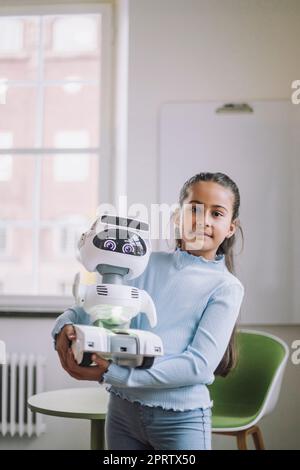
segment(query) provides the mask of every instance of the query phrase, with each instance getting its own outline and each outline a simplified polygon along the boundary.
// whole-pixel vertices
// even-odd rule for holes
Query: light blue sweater
[[[244,289],[240,281],[226,269],[224,255],[219,255],[213,260],[208,260],[203,257],[197,257],[177,248],[174,253],[156,252],[151,254],[147,268],[141,276],[128,282],[128,284],[147,291],[152,298],[156,306],[158,322],[154,330],[150,327],[147,317],[141,313],[132,319],[130,327],[151,331],[161,337],[164,347],[164,356],[157,358],[150,369],[135,369],[111,364],[104,376],[104,383],[109,384],[108,390],[130,401],[136,401],[149,406],[160,406],[166,409],[187,410],[212,406],[207,385],[214,381],[214,373],[226,350],[234,326],[237,320],[244,293]],[[64,312],[57,320],[52,333],[53,337],[67,323],[90,324],[89,317],[82,308],[74,307]]]

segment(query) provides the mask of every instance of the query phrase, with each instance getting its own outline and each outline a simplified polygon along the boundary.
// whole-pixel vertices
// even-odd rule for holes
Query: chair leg
[[[252,435],[256,450],[265,450],[265,448],[262,434],[260,429],[258,426],[254,426],[254,431],[253,429]]]
[[[257,426],[252,426],[252,427],[244,431],[240,431],[236,433],[238,449],[241,450],[247,450],[247,439],[248,435],[252,435],[256,451],[257,450],[265,450],[263,438],[260,428]]]
[[[237,439],[237,446],[239,450],[248,450],[247,445],[247,439],[248,435],[252,435],[256,451],[257,450],[265,450],[265,448],[262,434],[260,428],[257,426],[253,426],[243,431],[223,432],[219,432],[215,434],[226,435],[235,436]]]
[[[237,441],[237,445],[239,450],[247,450],[247,431],[240,431],[236,433]]]

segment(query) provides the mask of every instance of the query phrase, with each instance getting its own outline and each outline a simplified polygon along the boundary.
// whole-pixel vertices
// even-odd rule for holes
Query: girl
[[[192,450],[211,449],[211,402],[207,385],[214,381],[214,373],[225,376],[235,364],[234,338],[233,334],[244,293],[244,287],[233,274],[233,250],[238,222],[240,199],[238,187],[229,177],[221,173],[200,173],[188,180],[181,189],[179,201],[180,213],[174,218],[178,231],[182,234],[173,253],[160,252],[152,253],[146,269],[140,277],[128,283],[149,292],[156,306],[158,323],[152,331],[161,337],[164,345],[165,355],[156,359],[151,369],[136,369],[119,366],[94,355],[96,366],[85,368],[77,365],[68,346],[70,340],[75,339],[72,323],[87,323],[89,318],[83,310],[77,307],[68,310],[58,318],[52,335],[57,336],[56,346],[62,365],[71,376],[78,379],[93,380],[108,384],[110,399],[105,428],[108,450],[141,450],[145,449],[166,450]],[[198,230],[202,238],[201,245],[192,243],[180,224],[180,220],[191,220],[194,232]],[[142,314],[131,320],[131,328],[150,330],[148,319]],[[196,227],[196,215],[199,207],[203,208],[203,224]]]

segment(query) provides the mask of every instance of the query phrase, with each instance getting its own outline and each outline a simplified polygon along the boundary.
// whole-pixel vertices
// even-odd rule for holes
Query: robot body
[[[96,353],[107,359],[110,359],[118,365],[145,368],[151,367],[154,361],[155,356],[161,355],[163,350],[161,339],[156,335],[151,332],[133,329],[116,329],[110,330],[100,327],[76,325],[76,339],[73,343],[72,349],[78,363],[88,366],[91,362],[91,354]]]
[[[152,328],[157,324],[156,310],[152,299],[146,291],[123,284],[124,280],[138,277],[146,268],[151,251],[150,242],[147,237],[149,226],[139,220],[107,215],[102,215],[92,226],[90,230],[82,235],[78,245],[81,263],[90,272],[99,272],[102,276],[102,282],[98,284],[85,286],[80,284],[80,275],[76,274],[73,289],[73,293],[77,305],[82,307],[90,315],[93,326],[74,325],[76,332],[76,339],[72,344],[72,348],[76,361],[82,365],[90,365],[92,353],[97,353],[120,365],[145,368],[151,367],[156,356],[163,356],[163,347],[161,339],[153,333],[148,331],[130,329],[130,320],[142,311],[147,317]]]

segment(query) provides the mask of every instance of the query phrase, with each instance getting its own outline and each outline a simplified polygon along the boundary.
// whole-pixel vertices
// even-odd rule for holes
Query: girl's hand
[[[92,356],[92,360],[96,363],[96,365],[87,367],[83,367],[77,364],[74,358],[72,350],[69,347],[66,357],[66,365],[65,370],[74,378],[78,380],[99,381],[108,368],[110,362],[95,354]]]
[[[84,380],[99,381],[103,374],[107,369],[110,363],[106,360],[97,355],[93,355],[93,360],[96,364],[96,366],[83,367],[78,365],[75,360],[72,351],[70,347],[71,342],[76,339],[76,334],[73,325],[68,324],[64,326],[58,335],[56,341],[56,347],[62,367],[73,377],[79,380]]]
[[[67,364],[67,357],[68,351],[70,347],[71,342],[76,339],[76,334],[73,325],[69,324],[64,326],[58,335],[56,339],[56,350],[57,350],[62,367],[66,370]]]

